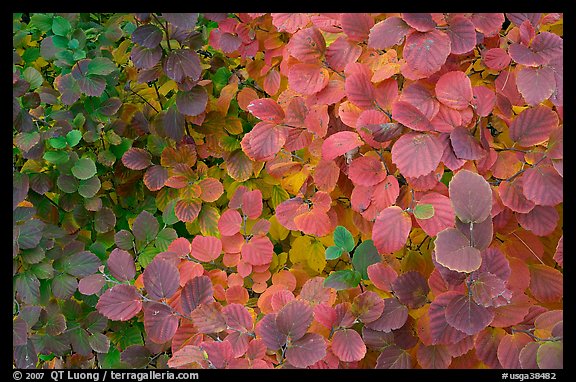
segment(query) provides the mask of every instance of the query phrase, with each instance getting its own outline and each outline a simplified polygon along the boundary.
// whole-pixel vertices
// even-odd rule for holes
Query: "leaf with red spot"
[[[449,107],[458,110],[465,109],[470,103],[473,97],[473,93],[470,80],[464,72],[460,71],[452,71],[442,75],[438,80],[436,84],[435,93],[439,101]]]
[[[459,55],[467,53],[473,50],[476,45],[476,31],[473,22],[469,19],[461,15],[457,15],[450,20],[448,28],[446,32],[450,38],[451,44],[451,53]]]
[[[182,199],[177,201],[174,207],[174,211],[177,217],[180,221],[187,222],[191,222],[195,220],[199,215],[202,204],[199,199]]]
[[[268,160],[273,158],[280,150],[286,141],[286,132],[277,125],[267,122],[260,122],[255,125],[251,131],[244,135],[244,137],[241,142],[242,149],[249,158],[253,160]]]
[[[257,189],[252,191],[247,192],[242,195],[242,211],[248,218],[252,219],[256,219],[261,215],[263,206],[262,201],[262,195],[261,190]]]
[[[144,326],[147,334],[152,341],[161,344],[171,340],[178,328],[179,318],[174,313],[170,307],[157,302],[149,302],[144,307]]]
[[[248,111],[253,115],[263,121],[274,123],[282,123],[285,117],[284,111],[276,101],[270,98],[263,98],[254,100],[247,106]]]
[[[563,202],[563,179],[550,165],[542,165],[537,167],[528,168],[522,176],[522,188],[524,196],[530,201],[542,206],[554,206]]]
[[[299,63],[291,66],[288,75],[288,85],[295,91],[304,95],[312,95],[322,90],[328,84],[329,76],[328,70],[318,64]]]
[[[374,25],[374,21],[372,17],[368,14],[364,13],[342,13],[340,19],[342,29],[351,41],[360,42],[366,40],[369,36],[370,30]]]
[[[409,133],[401,136],[392,147],[392,160],[398,167],[401,173],[407,177],[417,177],[428,174],[436,169],[442,157],[443,152],[443,148],[435,136],[427,134],[415,133]]]
[[[428,346],[420,345],[417,351],[417,358],[419,363],[422,368],[427,369],[447,369],[452,361],[452,357],[450,353],[450,349],[444,345],[432,345]]]
[[[142,308],[142,298],[138,291],[134,286],[121,284],[115,286],[108,290],[100,297],[96,307],[97,311],[111,320],[122,321],[126,321],[138,314]]]
[[[319,61],[322,57],[326,49],[326,43],[322,34],[316,27],[310,27],[299,31],[292,36],[287,47],[289,53],[298,60],[305,63],[314,63]]]
[[[145,169],[151,165],[152,165],[151,158],[151,154],[147,151],[143,149],[137,148],[132,147],[125,152],[122,157],[122,163],[128,168],[132,170],[140,170]]]
[[[529,108],[522,111],[512,122],[510,126],[510,138],[515,142],[526,147],[536,145],[545,142],[550,136],[553,130],[558,126],[559,120],[558,116],[553,110],[545,106],[541,105],[533,108]]]
[[[303,368],[310,366],[324,358],[326,354],[326,343],[324,337],[316,333],[306,333],[304,336],[297,340],[292,342],[286,349],[286,360],[292,365],[296,367]]]
[[[392,284],[392,290],[401,303],[412,309],[416,309],[422,306],[426,303],[428,293],[430,290],[426,279],[417,271],[409,271],[398,276]]]
[[[517,369],[521,368],[519,357],[521,351],[528,343],[532,341],[531,337],[524,333],[515,333],[513,334],[505,334],[500,341],[497,351],[497,357],[502,367],[508,369]]]
[[[373,227],[372,238],[374,240],[374,244],[380,253],[392,253],[402,248],[405,244],[412,227],[411,217],[398,206],[392,206],[383,210],[377,217]]]
[[[185,314],[189,314],[202,304],[207,304],[214,301],[213,294],[214,293],[212,283],[209,277],[202,274],[201,276],[195,277],[189,280],[182,289],[180,298],[182,310]]]
[[[468,295],[462,295],[455,298],[446,306],[446,320],[449,325],[461,331],[470,335],[476,334],[489,325],[494,317],[494,313],[486,308],[479,305]]]
[[[435,29],[428,32],[422,32],[414,31],[408,34],[405,44],[403,54],[407,64],[412,70],[416,71],[423,76],[428,76],[438,71],[446,61],[450,53],[451,47],[450,39],[446,34]]]
[[[479,268],[482,260],[481,255],[479,250],[471,246],[469,239],[458,230],[454,228],[448,228],[438,233],[435,243],[436,261],[447,268],[454,271],[461,272],[472,272]]]
[[[464,222],[472,222],[476,223],[484,221],[490,215],[492,203],[492,191],[487,181],[481,176],[468,170],[462,170],[455,174],[449,184],[449,192],[454,208],[456,215]]]
[[[180,275],[177,267],[170,262],[157,258],[152,261],[146,268],[143,275],[144,286],[149,297],[157,300],[172,297],[179,287],[179,281]]]
[[[135,277],[136,273],[135,263],[133,258],[131,254],[124,250],[116,248],[110,254],[107,261],[108,268],[110,272],[117,280],[122,281],[126,281],[131,280]]]
[[[325,140],[322,145],[322,159],[327,160],[331,160],[355,148],[363,145],[363,142],[360,138],[357,133],[350,131],[342,131],[331,135],[327,138]]]
[[[431,13],[403,13],[402,18],[405,22],[413,28],[420,32],[427,32],[432,30],[436,27],[436,23],[433,19]]]
[[[272,257],[274,250],[273,245],[270,240],[267,236],[255,236],[242,246],[241,252],[243,260],[248,263],[254,265],[263,265],[268,264],[272,261]]]
[[[366,347],[360,335],[355,330],[349,329],[343,329],[335,332],[332,338],[332,343],[331,350],[342,362],[349,362],[360,361],[366,354]]]
[[[410,29],[410,26],[401,18],[397,16],[392,16],[380,21],[371,28],[368,41],[368,47],[375,49],[387,49],[395,45],[401,44],[403,39]]]
[[[421,228],[431,237],[436,236],[441,231],[447,228],[454,226],[455,218],[455,213],[449,198],[436,192],[429,192],[420,198],[417,205],[428,204],[432,205],[434,209],[434,215],[429,219],[416,219]]]
[[[222,251],[222,245],[221,240],[217,238],[212,236],[203,236],[199,235],[195,236],[191,243],[191,248],[190,255],[196,259],[203,262],[209,262],[217,259]]]
[[[400,123],[414,130],[419,131],[430,131],[434,129],[434,128],[430,120],[417,108],[411,104],[407,102],[401,101],[397,101],[392,104],[392,114],[394,119]]]

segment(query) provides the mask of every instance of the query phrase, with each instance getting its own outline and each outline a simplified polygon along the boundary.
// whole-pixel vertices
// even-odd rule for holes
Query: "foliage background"
[[[221,367],[408,368],[562,368],[563,339],[563,15],[557,14],[82,14],[13,14],[13,362],[17,368]]]

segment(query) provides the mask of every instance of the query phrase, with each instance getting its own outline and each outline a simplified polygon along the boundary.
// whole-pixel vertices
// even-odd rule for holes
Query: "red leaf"
[[[279,72],[275,69],[271,69],[268,73],[264,79],[263,83],[263,87],[264,91],[270,95],[274,95],[279,92],[281,81],[281,77]]]
[[[533,202],[538,205],[545,206],[554,206],[563,202],[563,178],[550,166],[543,166],[533,167],[526,170],[522,177],[523,182],[522,187],[524,195],[528,200]]]
[[[202,275],[200,276],[194,277],[185,284],[182,290],[180,300],[183,312],[189,314],[200,305],[214,301],[213,294],[213,289],[211,281],[208,276]]]
[[[242,246],[241,252],[243,260],[248,263],[254,265],[261,265],[270,264],[274,250],[273,245],[268,237],[264,236],[255,236]]]
[[[557,244],[554,256],[554,260],[562,267],[563,267],[563,235],[562,235],[559,240]]]
[[[533,340],[525,333],[515,333],[513,334],[506,334],[500,341],[497,352],[498,359],[502,367],[506,369],[517,369],[521,368],[519,356],[523,347]]]
[[[218,229],[221,235],[232,236],[239,232],[242,222],[242,218],[240,214],[237,210],[233,209],[228,209],[221,215],[218,224]]]
[[[433,19],[431,13],[403,13],[402,18],[405,22],[413,28],[420,32],[427,32],[432,30],[436,27],[436,23]]]
[[[519,91],[526,101],[528,105],[534,106],[549,98],[556,91],[556,81],[553,69],[549,67],[539,67],[535,68],[529,67],[522,67],[517,73],[516,83]]]
[[[384,180],[376,185],[372,194],[371,198],[372,202],[371,206],[377,209],[378,212],[394,204],[399,196],[399,185],[398,181],[394,175],[388,175]]]
[[[304,13],[271,13],[272,19],[272,24],[280,31],[285,31],[289,33],[294,33],[299,29],[305,26],[309,23],[309,16]]]
[[[98,302],[96,305],[98,312],[112,320],[119,321],[126,321],[138,314],[142,307],[142,298],[134,286],[120,284],[122,285],[117,285],[108,290],[100,297]]]
[[[362,52],[362,48],[356,44],[344,37],[338,37],[326,50],[326,61],[330,66],[332,68],[337,71],[343,71],[349,63],[355,62],[360,56]]]
[[[533,264],[529,266],[530,274],[530,289],[534,297],[538,300],[544,303],[550,303],[560,301],[563,297],[563,274],[559,271],[551,267],[541,264]]]
[[[288,45],[287,46],[288,52],[294,57],[300,61],[306,63],[314,63],[319,61],[322,57],[326,49],[326,43],[322,34],[316,27],[310,27],[299,31],[292,36]]]
[[[392,284],[392,290],[401,303],[412,309],[416,309],[422,306],[426,303],[428,293],[430,289],[426,280],[418,271],[409,271],[398,276]]]
[[[507,294],[509,299],[510,295],[510,291],[506,289],[505,281],[493,274],[488,272],[481,272],[476,275],[470,285],[469,290],[474,301],[478,304],[485,307],[494,306],[498,298]]]
[[[510,63],[511,58],[508,54],[504,49],[497,47],[499,48],[492,48],[486,51],[483,55],[483,61],[486,66],[490,69],[500,71],[506,69]]]
[[[467,18],[458,14],[450,20],[448,30],[446,32],[450,38],[451,44],[451,53],[459,55],[467,53],[473,50],[476,45],[476,32],[474,24]]]
[[[285,116],[284,111],[276,101],[270,98],[263,98],[251,101],[247,108],[250,113],[256,117],[264,121],[274,123],[282,123]]]
[[[186,345],[177,351],[173,353],[171,358],[168,361],[168,366],[175,368],[186,367],[190,367],[190,365],[199,365],[204,359],[204,353],[200,347],[193,345]]]
[[[403,55],[409,67],[423,76],[429,76],[439,70],[445,62],[450,53],[451,45],[450,38],[444,33],[435,29],[428,32],[419,32],[415,31],[408,34],[404,48]]]
[[[226,323],[224,317],[221,312],[221,306],[215,302],[207,302],[200,305],[190,313],[190,317],[198,330],[198,332],[207,334],[220,332],[226,329]]]
[[[140,170],[144,169],[148,167],[152,164],[151,160],[151,156],[149,152],[143,149],[137,148],[132,147],[125,152],[122,157],[122,163],[128,168],[132,170]]]
[[[206,202],[213,202],[217,200],[222,195],[224,191],[222,183],[218,180],[214,178],[209,177],[201,180],[198,184],[201,190],[200,199]]]
[[[171,340],[178,328],[179,318],[174,314],[169,306],[154,302],[150,302],[145,305],[144,310],[144,326],[151,341],[161,344]]]
[[[402,248],[405,244],[412,227],[411,217],[398,206],[392,206],[383,210],[377,217],[373,227],[372,238],[374,240],[374,244],[380,253],[392,253]]]
[[[218,238],[210,236],[195,236],[191,243],[191,250],[190,255],[196,259],[202,262],[209,262],[217,259],[222,251],[222,243]]]
[[[519,224],[524,228],[532,232],[538,236],[546,236],[554,232],[559,220],[559,215],[555,208],[550,206],[535,206],[531,211],[525,214],[517,214],[516,217]]]
[[[280,348],[285,344],[287,339],[287,335],[279,331],[276,322],[277,313],[271,313],[264,316],[256,325],[255,330],[257,336],[263,340],[267,348],[274,351]]]
[[[475,338],[475,348],[476,354],[480,360],[490,367],[495,369],[503,367],[502,366],[497,356],[498,347],[502,339],[507,334],[504,330],[500,328],[487,327],[487,328],[481,331]]]
[[[392,148],[392,160],[398,167],[401,173],[407,177],[418,177],[429,173],[436,169],[442,157],[443,149],[436,137],[428,134],[414,133],[408,133],[400,137],[394,144]]]
[[[321,191],[330,192],[335,189],[340,173],[340,169],[334,160],[321,160],[316,166],[314,171],[313,178],[317,188]]]
[[[365,186],[370,186],[379,183],[385,179],[387,175],[383,165],[379,159],[372,156],[362,156],[354,159],[350,165],[348,175],[354,184]]]
[[[107,261],[107,264],[111,274],[119,281],[127,281],[131,280],[135,277],[136,273],[135,263],[133,258],[131,254],[124,250],[117,248],[115,248],[110,254]]]
[[[273,158],[284,144],[286,140],[286,134],[284,130],[276,125],[266,122],[259,122],[254,126],[252,130],[245,135],[241,142],[241,145],[244,152],[250,159],[262,161],[268,160]]]
[[[442,345],[432,345],[428,346],[420,345],[417,351],[417,358],[420,365],[423,369],[447,369],[452,361],[452,357],[449,350],[446,346]]]
[[[498,191],[503,205],[518,213],[527,213],[533,209],[535,205],[535,203],[527,199],[523,193],[524,183],[524,177],[520,177],[513,180],[514,181],[501,182],[498,187]]]
[[[536,145],[545,142],[550,136],[553,130],[557,127],[559,122],[558,115],[548,107],[540,105],[533,108],[529,108],[522,111],[513,121],[510,126],[510,136],[512,140],[526,147]]]
[[[239,182],[243,182],[247,180],[252,176],[253,170],[253,162],[246,156],[242,150],[236,150],[227,157],[225,162],[225,166],[228,173],[233,179]]]
[[[180,221],[187,222],[192,222],[197,218],[201,208],[202,204],[198,199],[184,199],[177,201],[174,207],[174,211],[176,216]]]
[[[201,348],[205,351],[208,356],[208,359],[214,367],[218,369],[222,369],[227,368],[229,363],[234,359],[234,353],[233,348],[231,343],[228,338],[224,341],[218,342],[215,341],[211,342],[206,342],[202,343]]]
[[[367,273],[371,282],[379,289],[386,292],[391,292],[392,288],[392,284],[398,276],[397,272],[390,265],[386,265],[382,263],[377,263],[367,266]]]
[[[342,29],[351,41],[360,42],[366,40],[369,36],[370,29],[374,26],[374,21],[372,17],[368,14],[364,13],[343,13],[340,18]]]
[[[311,95],[316,93],[323,89],[328,84],[329,76],[328,70],[317,64],[308,64],[302,63],[300,64],[296,64],[291,67],[288,74],[288,81],[290,88],[304,95]]]
[[[416,219],[421,228],[431,237],[436,236],[441,231],[447,228],[454,226],[455,218],[455,213],[449,198],[441,194],[434,192],[429,192],[419,199],[418,205],[425,204],[431,204],[434,208],[434,215],[429,219]]]
[[[437,296],[432,302],[428,311],[431,341],[431,344],[445,344],[447,345],[456,343],[466,337],[465,333],[449,325],[446,319],[446,308],[453,300],[461,295],[461,293],[451,290]]]
[[[378,369],[412,369],[412,359],[410,354],[406,350],[402,349],[395,345],[390,345],[383,349],[379,356],[378,355],[377,362],[375,368]]]
[[[294,300],[285,305],[278,313],[276,317],[276,322],[278,330],[282,333],[291,338],[292,341],[298,340],[304,336],[313,319],[313,310],[308,303],[301,300]]]
[[[474,137],[469,129],[460,126],[454,128],[450,134],[451,145],[457,158],[467,160],[479,160],[486,156],[486,151],[482,147],[479,141]]]
[[[383,311],[384,307],[384,300],[376,293],[371,291],[367,291],[362,293],[355,298],[351,308],[351,313],[364,323],[366,323],[374,321],[380,317]],[[373,265],[381,264],[382,263],[372,264]]]
[[[458,230],[454,228],[448,228],[443,231],[439,232],[435,241],[436,261],[447,268],[454,271],[461,272],[472,272],[479,268],[482,260],[479,250],[471,246],[469,239]]]
[[[397,101],[392,104],[392,114],[394,119],[404,125],[414,130],[419,131],[430,131],[434,129],[433,125],[427,117],[417,108],[411,104],[407,102],[401,101]]]
[[[439,78],[436,84],[435,93],[439,101],[447,106],[457,110],[461,110],[466,108],[472,100],[473,96],[472,88],[470,80],[464,72],[460,71],[453,71],[444,74]]]
[[[384,300],[384,308],[383,312],[379,318],[366,324],[365,326],[370,329],[387,332],[401,328],[405,324],[408,317],[408,308],[400,303],[396,298],[388,298]]]
[[[395,45],[400,45],[404,37],[410,29],[404,20],[397,16],[391,16],[379,22],[371,28],[368,41],[368,47],[375,49],[387,49]]]
[[[470,335],[476,334],[489,325],[494,317],[494,313],[491,311],[475,303],[470,296],[462,295],[455,298],[447,305],[445,313],[446,315],[446,320],[449,325],[461,331]]]
[[[147,188],[151,191],[157,191],[161,189],[165,184],[168,179],[168,170],[162,166],[158,165],[153,165],[147,169],[144,175],[143,180]]]
[[[366,351],[366,346],[359,334],[355,330],[349,329],[343,329],[335,332],[332,338],[332,343],[331,350],[342,362],[350,362],[359,361],[364,358]]]
[[[196,85],[191,90],[187,91],[179,90],[176,96],[176,103],[179,113],[189,116],[195,116],[199,115],[205,111],[208,100],[208,95],[204,87]]]
[[[481,176],[468,170],[461,170],[453,177],[449,184],[449,192],[454,208],[456,215],[464,222],[472,222],[476,223],[484,221],[490,215],[492,204],[492,191],[487,181]]]
[[[146,268],[143,274],[143,278],[144,286],[149,297],[157,300],[172,297],[179,287],[179,283],[180,275],[177,267],[170,262],[160,259],[154,259]]]
[[[168,246],[167,251],[176,253],[179,257],[184,257],[190,253],[190,242],[185,238],[180,237],[176,239]]]
[[[474,13],[471,17],[472,22],[473,22],[476,29],[487,37],[493,36],[499,32],[505,20],[504,13]]]
[[[235,304],[230,304],[223,308],[222,312],[226,321],[227,326],[232,329],[242,332],[248,332],[252,331],[253,327],[253,321],[252,317],[248,311],[244,306],[240,304],[234,303]]]
[[[242,211],[248,218],[252,219],[256,219],[261,215],[263,206],[262,201],[262,195],[261,190],[257,189],[252,191],[247,192],[242,195]]]
[[[484,86],[473,86],[473,98],[471,102],[476,112],[479,116],[484,117],[489,116],[495,106],[496,100],[495,92]]]
[[[332,160],[339,156],[344,154],[349,151],[355,148],[363,145],[363,141],[360,138],[357,133],[350,131],[341,131],[329,136],[323,143],[322,146],[322,159],[327,160]]]

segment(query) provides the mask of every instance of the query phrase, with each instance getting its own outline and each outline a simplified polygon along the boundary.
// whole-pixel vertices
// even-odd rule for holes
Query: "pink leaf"
[[[471,18],[471,22],[472,21],[476,29],[487,37],[493,36],[499,32],[505,20],[504,13],[474,13]]]
[[[401,101],[397,101],[392,104],[392,114],[394,119],[404,125],[414,130],[419,131],[429,131],[434,129],[434,128],[429,119],[417,108],[411,104],[407,102]]]
[[[447,32],[451,42],[451,53],[459,55],[467,53],[473,50],[476,45],[476,32],[474,24],[467,18],[463,16],[457,15],[450,20],[449,26]]]
[[[526,198],[538,205],[547,206],[555,206],[563,201],[563,178],[550,166],[540,166],[527,169],[522,176],[523,181],[522,186],[523,192]]]
[[[435,243],[436,259],[440,264],[451,270],[459,272],[471,272],[479,268],[481,263],[481,258],[480,251],[470,245],[470,241],[461,232],[454,228],[448,228],[438,233]]]
[[[301,300],[294,300],[285,305],[278,313],[276,317],[276,323],[279,331],[289,337],[294,341],[303,337],[311,323],[313,319],[313,310],[309,304]]]
[[[199,215],[202,204],[198,199],[184,199],[177,201],[174,207],[174,211],[176,216],[180,221],[187,222],[191,222],[195,220]]]
[[[403,13],[402,18],[405,22],[413,28],[420,32],[427,32],[432,30],[436,27],[436,23],[433,19],[431,13]]]
[[[471,102],[476,112],[479,116],[484,117],[488,116],[492,111],[495,105],[496,101],[495,92],[484,86],[473,86],[473,99]]]
[[[446,319],[446,308],[450,302],[461,295],[461,293],[451,290],[444,293],[437,295],[430,305],[428,313],[430,324],[430,333],[432,344],[453,344],[461,340],[466,337],[465,333],[449,325]]]
[[[250,264],[255,265],[262,265],[269,264],[272,260],[273,251],[274,251],[273,245],[268,237],[264,236],[255,236],[247,243],[242,246],[241,252],[243,260]]]
[[[143,180],[147,188],[151,191],[157,191],[161,189],[165,184],[168,179],[168,170],[162,166],[158,165],[153,165],[147,169],[144,175]]]
[[[391,292],[392,288],[392,284],[398,276],[397,272],[390,265],[386,265],[382,263],[374,263],[376,264],[369,265],[367,269],[367,273],[371,282],[379,289],[386,292]]]
[[[450,353],[448,348],[444,345],[432,345],[428,346],[420,345],[417,351],[417,358],[419,363],[423,369],[447,369],[452,361],[452,357]]]
[[[356,62],[362,52],[362,48],[344,37],[338,37],[326,50],[326,61],[334,70],[343,71],[349,63]]]
[[[384,308],[383,312],[379,318],[365,325],[367,328],[380,331],[389,332],[401,328],[405,324],[408,317],[408,308],[400,303],[396,298],[388,298],[384,300]]]
[[[525,197],[523,193],[524,183],[523,176],[510,181],[501,182],[498,187],[498,191],[503,205],[518,213],[528,213],[535,207],[535,203]]]
[[[501,71],[508,67],[511,61],[511,57],[508,54],[504,49],[497,47],[499,48],[492,48],[487,50],[483,55],[483,61],[485,65],[489,68],[493,70]]]
[[[273,158],[278,152],[284,144],[286,140],[286,134],[284,130],[276,125],[266,122],[259,122],[254,126],[252,130],[245,135],[241,142],[241,145],[244,152],[250,159],[257,160],[268,160]]]
[[[494,317],[494,313],[487,309],[475,303],[470,296],[462,295],[455,298],[446,306],[446,321],[453,327],[470,335],[476,334],[489,325]]]
[[[550,303],[560,301],[563,297],[563,274],[559,271],[551,267],[541,264],[534,264],[529,266],[530,274],[530,289],[534,297],[538,300],[544,303]]]
[[[526,101],[528,105],[534,106],[548,99],[556,90],[556,81],[553,69],[549,67],[539,67],[535,68],[529,67],[522,67],[517,73],[517,86],[519,91]]]
[[[359,334],[355,330],[349,329],[343,329],[335,332],[332,338],[332,351],[342,362],[350,362],[359,361],[364,358],[366,351],[366,346]]]
[[[302,63],[300,64],[296,64],[291,67],[288,74],[288,82],[290,87],[297,92],[306,95],[312,95],[322,90],[328,84],[329,76],[328,70],[317,64],[308,64]]]
[[[456,215],[464,222],[482,222],[490,215],[492,203],[492,191],[487,181],[481,176],[468,170],[461,170],[453,177],[449,184],[449,192],[454,208]]]
[[[213,202],[217,200],[222,195],[224,191],[222,183],[218,180],[214,178],[209,177],[202,179],[197,185],[201,188],[200,199],[206,202]]]
[[[402,248],[405,244],[412,226],[411,217],[398,206],[392,206],[383,210],[377,217],[373,227],[372,238],[374,240],[374,244],[380,253],[392,253]]]
[[[227,326],[232,329],[242,332],[248,332],[252,331],[253,327],[253,321],[252,317],[246,308],[240,304],[235,303],[225,306],[222,310],[222,312],[226,321]]]
[[[316,27],[310,27],[299,31],[292,36],[288,45],[288,52],[294,57],[300,61],[306,63],[316,63],[321,59],[326,49],[326,43],[322,34]]]
[[[116,248],[111,252],[107,261],[107,264],[111,274],[119,281],[126,281],[130,280],[134,278],[136,273],[135,264],[134,260],[131,254],[124,250]]]
[[[370,79],[370,75],[365,71],[358,71],[360,72],[355,72],[346,77],[345,85],[345,89],[348,100],[357,106],[363,109],[369,109],[373,107],[375,103],[374,87]]]
[[[180,300],[183,312],[188,315],[197,308],[200,304],[207,304],[214,301],[213,294],[213,288],[212,283],[209,277],[202,274],[201,276],[195,277],[189,280],[182,289]]]
[[[482,147],[479,141],[474,137],[469,129],[461,126],[454,128],[450,134],[451,145],[457,158],[467,160],[478,160],[486,156],[486,151]]]
[[[324,358],[326,354],[326,343],[324,337],[315,333],[306,333],[304,336],[297,340],[292,342],[286,351],[286,360],[292,365],[296,367],[303,368],[310,366]]]
[[[450,53],[451,45],[450,38],[444,33],[435,29],[428,32],[419,32],[415,31],[408,34],[403,52],[404,58],[411,69],[416,71],[423,76],[428,76],[438,71],[445,62]]]
[[[473,97],[473,94],[470,80],[464,72],[460,71],[454,71],[443,74],[436,83],[435,93],[439,101],[451,108],[459,110],[465,109],[470,103]]]
[[[221,240],[217,238],[212,236],[195,236],[191,243],[191,256],[198,260],[202,262],[209,262],[217,259],[222,251],[222,245]]]
[[[434,215],[429,219],[416,219],[421,228],[431,237],[436,236],[441,231],[447,228],[454,226],[455,218],[455,213],[449,198],[441,194],[434,192],[429,192],[419,199],[418,205],[425,204],[431,204],[434,208]]]
[[[379,22],[371,28],[368,41],[368,47],[375,49],[387,49],[395,45],[400,45],[404,37],[410,29],[406,22],[399,17],[393,16],[385,19]]]
[[[242,218],[240,214],[237,210],[233,209],[228,209],[221,215],[218,224],[218,229],[222,235],[228,236],[232,236],[239,232],[242,222]]]
[[[427,134],[413,133],[408,133],[400,137],[394,144],[392,148],[392,161],[396,164],[403,175],[409,177],[418,177],[429,173],[436,169],[442,157],[443,151],[442,147],[435,136]]]
[[[329,136],[322,144],[322,159],[327,160],[331,160],[355,148],[363,145],[363,142],[360,138],[357,133],[350,131],[341,131]]]
[[[287,335],[279,331],[276,321],[277,313],[269,313],[262,318],[257,324],[255,328],[255,331],[258,337],[262,339],[268,349],[272,350],[276,350],[282,347],[286,343],[287,339]]]
[[[261,190],[257,189],[252,191],[247,192],[242,195],[242,211],[248,218],[252,219],[256,219],[261,215],[263,206],[262,201],[262,195]]]
[[[106,291],[100,298],[96,306],[96,308],[100,313],[112,320],[121,321],[125,321],[135,316],[142,309],[142,298],[135,287],[130,285],[117,285]]]
[[[517,214],[516,217],[520,225],[524,228],[532,232],[538,236],[546,236],[554,232],[559,220],[559,215],[555,208],[550,206],[535,206],[531,211],[525,214]]]
[[[523,347],[533,340],[525,333],[515,333],[513,334],[506,334],[500,341],[497,352],[498,359],[503,368],[510,369],[517,369],[521,368],[519,356]]]
[[[277,124],[283,122],[285,116],[284,111],[276,101],[270,98],[263,98],[254,100],[247,106],[249,112],[253,115],[261,120]]]
[[[372,17],[368,14],[364,13],[343,13],[340,19],[341,25],[344,32],[348,37],[351,41],[360,42],[366,40],[369,36],[370,30],[374,25],[374,21]]]
[[[370,186],[379,183],[385,179],[387,175],[383,165],[379,159],[372,156],[362,156],[354,159],[350,165],[348,175],[354,184],[365,186]]]

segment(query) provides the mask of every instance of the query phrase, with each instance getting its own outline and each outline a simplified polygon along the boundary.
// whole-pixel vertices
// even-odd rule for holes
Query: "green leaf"
[[[432,204],[418,204],[414,209],[414,215],[417,219],[424,220],[429,219],[433,217],[435,212],[434,207]]]
[[[72,147],[76,146],[80,141],[82,137],[82,133],[78,130],[72,130],[66,134],[66,140],[69,146]]]
[[[345,227],[341,226],[337,226],[334,232],[334,241],[335,245],[339,247],[344,251],[351,252],[354,248],[355,245],[353,236]]]
[[[90,61],[88,65],[87,74],[106,75],[111,73],[118,68],[116,66],[110,59],[103,57],[96,57]]]
[[[52,30],[55,35],[63,36],[67,36],[71,29],[71,26],[69,21],[63,17],[59,16],[55,16],[53,20],[52,26]]]
[[[168,203],[164,209],[162,216],[162,217],[164,224],[168,225],[172,225],[178,222],[179,220],[176,216],[175,214],[174,207],[177,201],[173,200]]]
[[[176,232],[173,228],[165,228],[160,231],[156,237],[155,243],[155,247],[161,251],[166,251],[168,247],[169,244],[173,241],[178,238],[178,236]]]
[[[84,115],[85,114],[80,113],[76,115],[73,120],[72,123],[77,129],[79,129],[84,126],[86,119]]]
[[[43,155],[43,159],[44,159],[48,162],[59,165],[62,164],[66,163],[69,159],[69,157],[68,153],[61,151],[48,151]]]
[[[93,160],[89,158],[80,158],[74,165],[71,170],[73,175],[77,178],[83,180],[89,179],[95,175],[97,171],[96,166]]]
[[[138,261],[141,266],[145,268],[145,266],[146,268],[159,252],[161,251],[154,247],[150,245],[148,247],[144,248],[141,252],[138,257]]]
[[[373,265],[371,264],[379,263],[382,259],[379,253],[372,240],[366,240],[361,243],[356,249],[353,256],[352,262],[354,269],[360,273],[362,279],[368,279],[367,270],[368,266]]]
[[[98,357],[99,363],[101,368],[107,369],[111,369],[122,368],[127,367],[120,361],[120,352],[115,346],[111,346],[107,354],[98,353]]]
[[[327,248],[326,249],[325,255],[327,260],[334,260],[339,258],[343,252],[343,250],[339,247],[335,246],[331,246]]]
[[[93,176],[93,177],[86,180],[80,180],[78,188],[78,193],[85,198],[89,198],[94,197],[99,190],[101,186],[101,182],[97,176]]]
[[[68,43],[68,48],[69,48],[73,50],[78,49],[79,45],[79,41],[78,40],[74,38],[75,39],[71,39]]]
[[[323,283],[324,287],[332,288],[336,290],[343,290],[353,288],[358,286],[361,280],[361,275],[358,271],[347,269],[333,272],[325,279]]]
[[[22,74],[24,78],[30,85],[30,90],[33,90],[41,86],[44,80],[41,74],[38,70],[33,67],[27,67],[23,72]]]
[[[37,13],[30,17],[30,22],[28,26],[30,29],[30,27],[34,27],[38,28],[41,32],[46,32],[52,29],[53,22],[53,18],[50,16],[45,14]]]
[[[48,141],[50,145],[51,146],[56,149],[62,149],[66,147],[67,143],[67,141],[65,137],[59,136],[58,137],[50,138]]]

